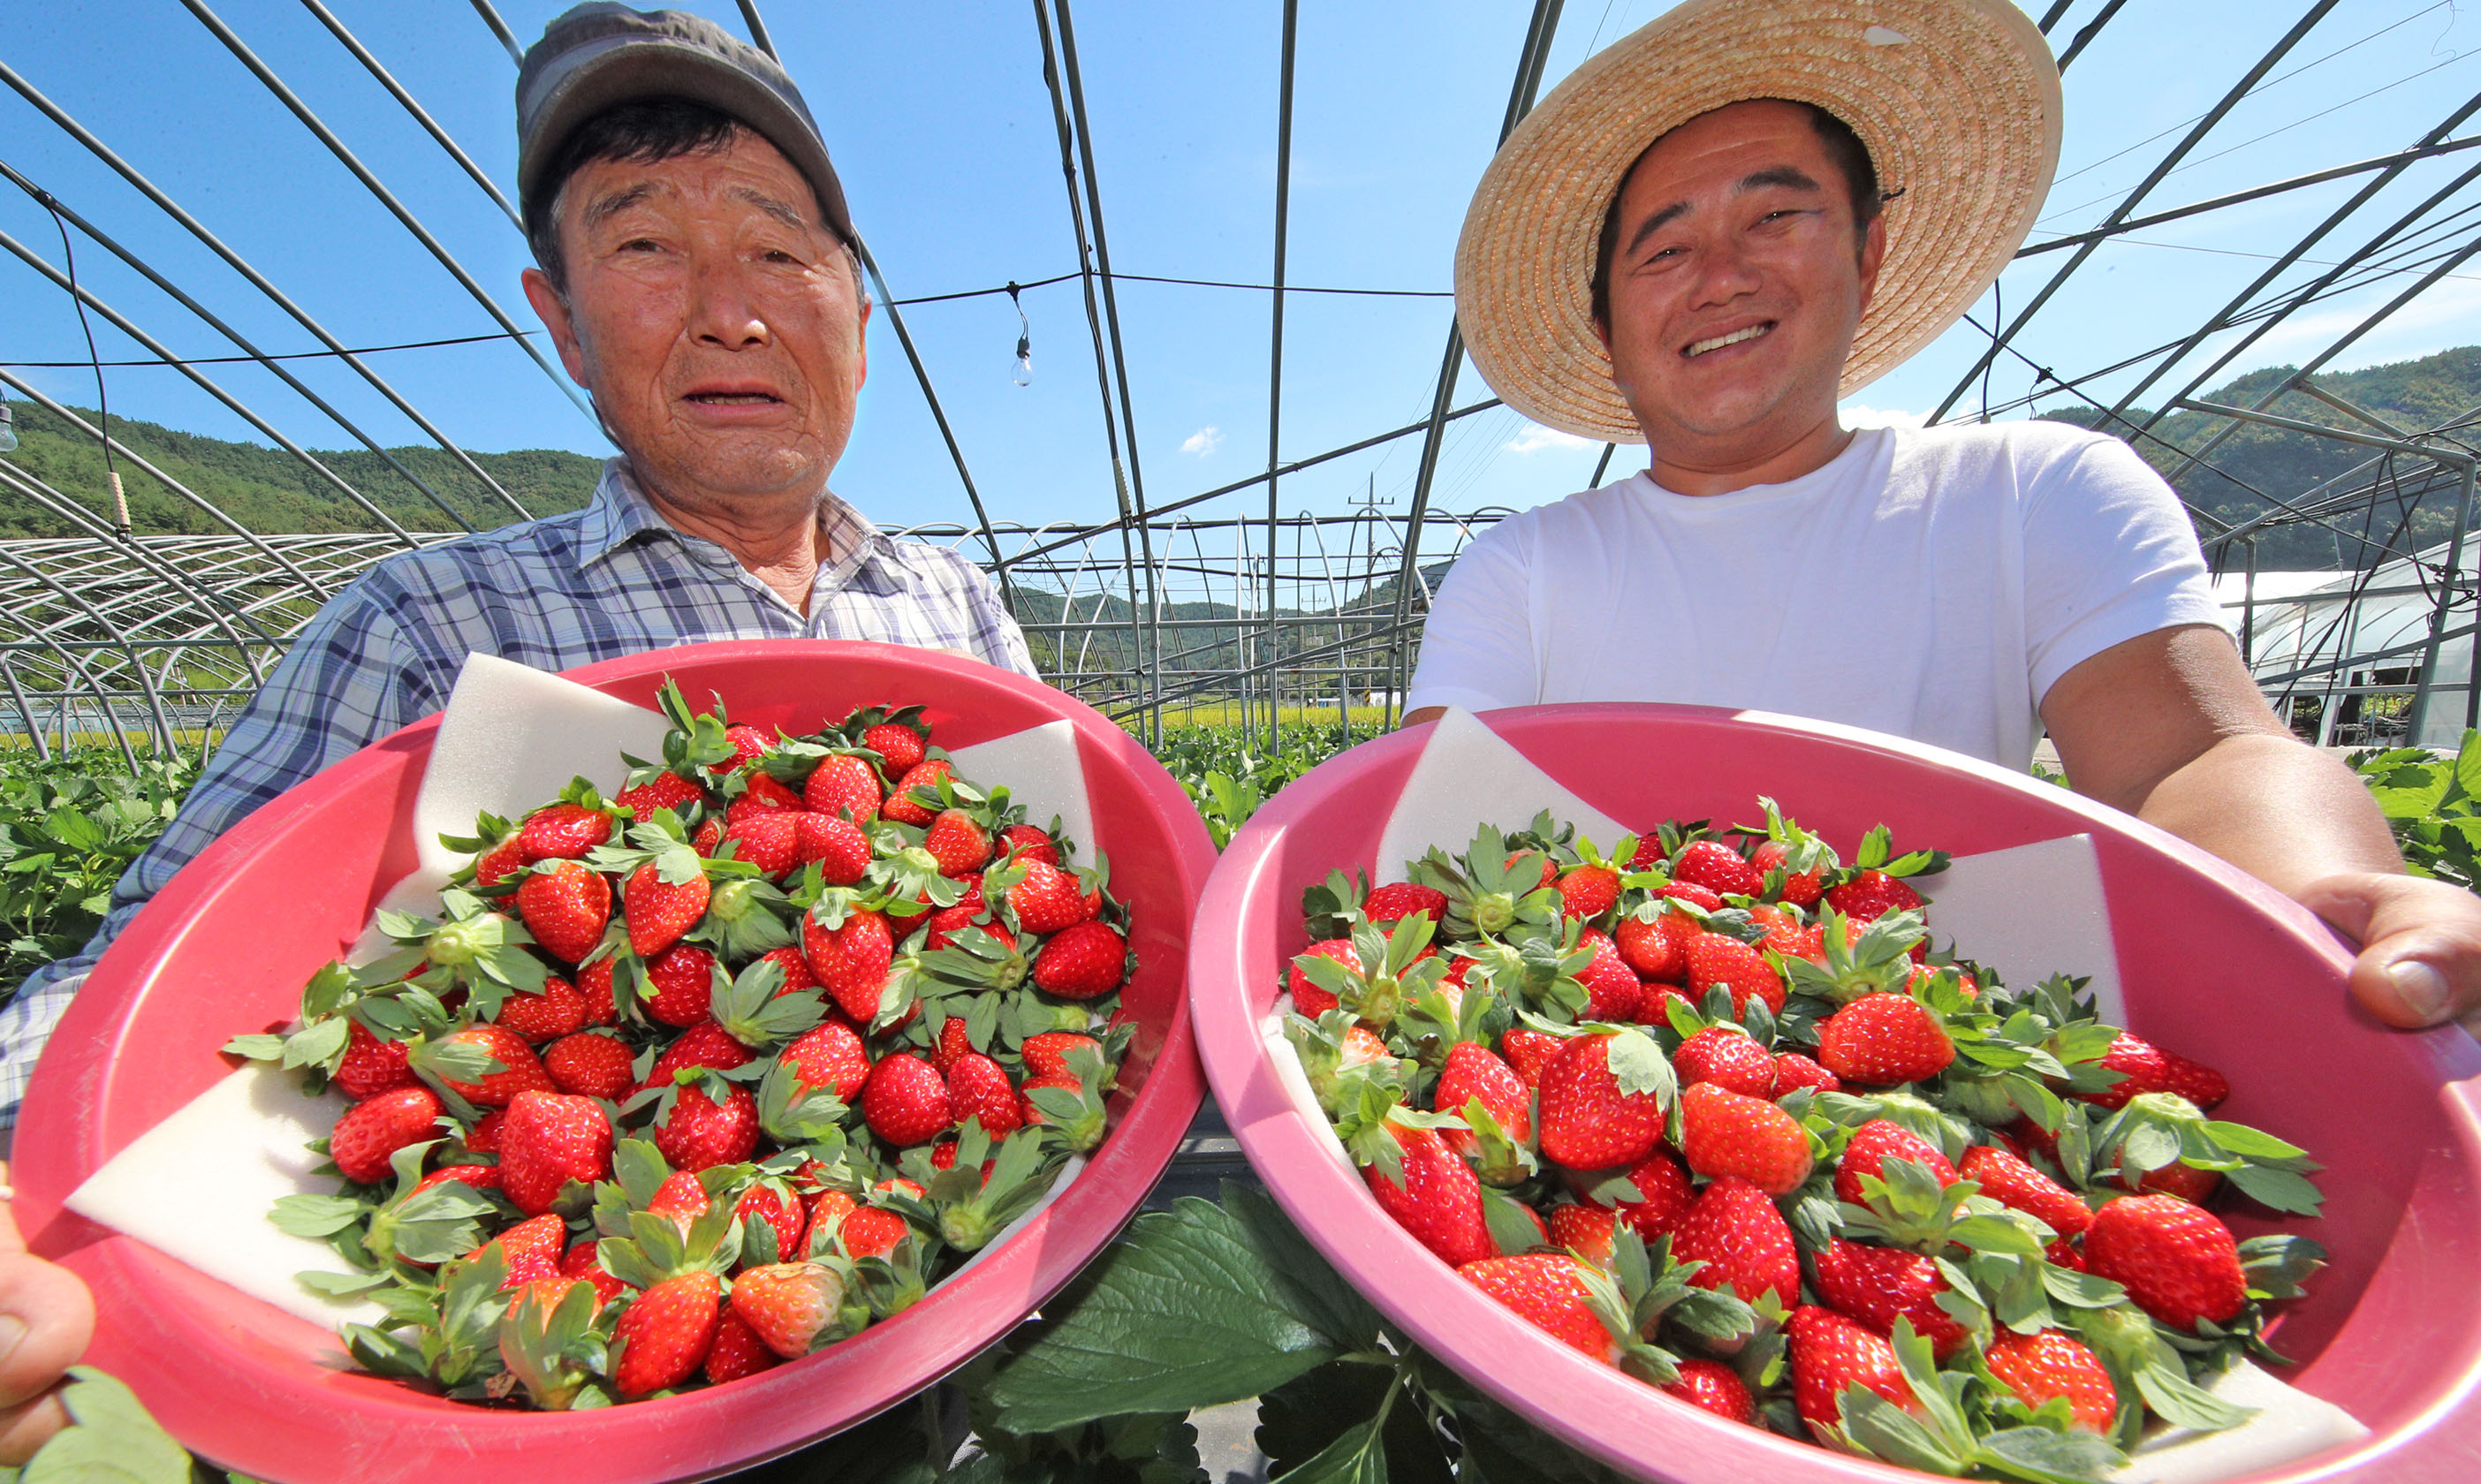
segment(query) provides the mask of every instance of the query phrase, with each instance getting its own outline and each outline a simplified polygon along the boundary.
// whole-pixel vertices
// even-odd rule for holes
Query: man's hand
[[[6,1198],[0,1198],[0,1466],[21,1465],[69,1420],[56,1394],[65,1370],[79,1359],[91,1338],[93,1322],[92,1301],[84,1284],[67,1270],[26,1252]],[[0,1162],[0,1188],[5,1188],[8,1166]]]
[[[2481,1037],[2481,897],[2441,881],[2398,874],[2355,872],[2328,876],[2308,884],[2296,898],[2363,948],[2349,977],[2353,994],[2372,1014],[2393,1026],[2418,1028],[2459,1019],[2467,1029]]]

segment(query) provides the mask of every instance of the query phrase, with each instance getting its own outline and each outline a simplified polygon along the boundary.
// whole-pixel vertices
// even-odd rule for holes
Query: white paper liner
[[[334,1194],[335,1179],[310,1174],[326,1160],[302,1146],[326,1135],[348,1104],[337,1094],[304,1097],[298,1075],[254,1062],[220,1081],[142,1135],[82,1184],[65,1202],[71,1210],[323,1329],[381,1316],[374,1303],[327,1299],[303,1288],[294,1276],[302,1271],[351,1272],[332,1247],[280,1232],[268,1217],[275,1199],[290,1194]],[[575,777],[584,775],[611,795],[624,776],[619,753],[658,760],[668,724],[661,715],[552,674],[492,656],[469,655],[443,715],[413,813],[419,866],[388,892],[380,906],[435,917],[438,890],[466,858],[438,845],[439,834],[468,835],[482,811],[513,819],[554,797]],[[1047,826],[1055,813],[1082,848],[1092,849],[1091,811],[1072,725],[1062,720],[952,751],[959,772],[979,782],[1007,784],[1034,821]],[[1065,1164],[1047,1195],[964,1265],[994,1252],[1061,1193],[1085,1161],[1080,1157]],[[346,955],[349,962],[364,962],[395,947],[372,925]],[[705,695],[691,695],[692,708],[710,704]]]
[[[1434,846],[1452,856],[1466,851],[1478,825],[1491,822],[1506,830],[1522,829],[1543,810],[1606,848],[1630,830],[1546,774],[1467,711],[1450,707],[1435,723],[1422,754],[1387,820],[1371,872],[1373,884],[1406,880],[1405,866]]]
[[[2257,1415],[2235,1428],[2207,1434],[2168,1428],[2139,1444],[2128,1465],[2107,1476],[2117,1484],[2205,1484],[2275,1468],[2340,1445],[2358,1442],[2369,1436],[2371,1430],[2338,1407],[2280,1381],[2252,1363],[2243,1362],[2215,1377],[2206,1390],[2233,1405],[2259,1409]]]
[[[1945,872],[1912,881],[1930,903],[1929,918],[1940,941],[1954,938],[1968,957],[1993,968],[2011,988],[2026,989],[2057,973],[2087,977],[2102,1021],[2120,1027],[2128,1023],[2099,860],[2090,835],[2079,833],[2016,847],[1955,858]],[[2027,903],[2039,903],[2039,911],[2025,911]]]

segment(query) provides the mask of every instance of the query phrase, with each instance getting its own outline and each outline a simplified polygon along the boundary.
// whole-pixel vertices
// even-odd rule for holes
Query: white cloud
[[[1885,409],[1848,403],[1839,406],[1841,421],[1848,428],[1893,428],[1917,430],[1924,425],[1927,414],[1898,409]]]
[[[1515,437],[1502,446],[1502,452],[1524,455],[1550,449],[1574,450],[1598,446],[1593,440],[1529,423]]]
[[[1224,436],[1217,427],[1209,426],[1200,429],[1185,440],[1180,446],[1180,451],[1202,458],[1212,455],[1220,445]]]

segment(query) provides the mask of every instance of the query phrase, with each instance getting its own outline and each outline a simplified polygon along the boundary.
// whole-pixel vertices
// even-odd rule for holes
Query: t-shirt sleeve
[[[2200,623],[2228,626],[2213,594],[2195,532],[2175,492],[2130,447],[2116,438],[2095,437],[2064,453],[2032,478],[2024,516],[2024,595],[2030,679],[2036,704],[2075,665],[2119,643],[2167,628]]]
[[[1420,655],[1405,705],[1406,711],[1451,706],[1473,711],[1535,704],[1539,698],[1539,669],[1533,645],[1529,578],[1517,532],[1503,527],[1472,543],[1454,561],[1435,597],[1423,629]]]

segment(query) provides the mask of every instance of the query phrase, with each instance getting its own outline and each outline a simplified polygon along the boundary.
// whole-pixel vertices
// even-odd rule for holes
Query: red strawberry
[[[1028,1074],[1035,1076],[1070,1075],[1065,1056],[1069,1052],[1083,1048],[1100,1051],[1100,1044],[1093,1037],[1075,1032],[1052,1031],[1030,1036],[1018,1051]]]
[[[710,1068],[728,1071],[749,1063],[753,1054],[720,1026],[709,1020],[689,1028],[657,1057],[642,1085],[665,1086],[675,1081],[674,1073],[685,1068]]]
[[[609,1303],[627,1289],[627,1286],[601,1265],[595,1240],[582,1240],[569,1248],[560,1261],[559,1272],[561,1276],[586,1282],[593,1288],[602,1302]]]
[[[1099,921],[1081,923],[1059,932],[1043,945],[1032,968],[1032,979],[1042,990],[1067,1000],[1091,1000],[1114,991],[1126,977],[1127,947],[1118,930]]]
[[[947,1076],[958,1058],[976,1053],[966,1022],[951,1015],[941,1024],[936,1043],[931,1054],[933,1063],[943,1076]]]
[[[972,905],[961,903],[929,913],[924,950],[933,950],[950,946],[956,934],[969,926],[979,926],[994,937],[1012,945],[1016,939],[997,921],[978,924],[974,920],[986,909],[978,904]]]
[[[1682,1153],[1690,1169],[1709,1177],[1739,1177],[1770,1195],[1786,1195],[1806,1180],[1813,1163],[1807,1134],[1798,1121],[1765,1098],[1739,1095],[1709,1081],[1687,1086],[1681,1095]]]
[[[1477,1042],[1458,1042],[1448,1052],[1434,1094],[1434,1111],[1459,1115],[1471,1101],[1477,1099],[1511,1139],[1523,1144],[1531,1142],[1531,1099],[1523,1081],[1507,1063]],[[1461,1156],[1472,1152],[1475,1135],[1462,1130],[1441,1131],[1449,1147]]]
[[[1763,872],[1727,846],[1717,841],[1699,840],[1684,846],[1671,867],[1672,880],[1703,886],[1719,896],[1758,897],[1763,889]]]
[[[399,1087],[415,1085],[418,1080],[407,1061],[408,1046],[403,1041],[379,1039],[356,1022],[348,1022],[349,1044],[331,1080],[348,1099],[358,1102]]]
[[[2117,1109],[2141,1093],[2175,1092],[2205,1110],[2228,1098],[2229,1082],[2221,1074],[2203,1064],[2165,1051],[2124,1031],[2116,1037],[2099,1065],[2123,1075],[2119,1081],[2102,1091],[2075,1094],[2082,1100],[2105,1108]]]
[[[1873,993],[1846,1004],[1818,1026],[1818,1061],[1841,1080],[1871,1085],[1890,1085],[1924,1080],[1943,1072],[1955,1058],[1954,1045],[1937,1015],[1920,1002],[1904,993]]]
[[[923,762],[904,771],[880,806],[883,818],[921,827],[931,822],[937,804],[925,805],[914,800],[910,795],[916,789],[928,789],[935,799],[940,782],[951,777],[953,770],[945,760],[932,759]]]
[[[1641,1032],[1583,1035],[1569,1040],[1539,1075],[1538,1121],[1541,1151],[1556,1161],[1576,1169],[1603,1169],[1633,1164],[1649,1153],[1662,1135],[1666,1111],[1657,1091],[1660,1049]],[[1609,1063],[1615,1050],[1624,1055],[1621,1067]]]
[[[1699,1261],[1708,1264],[1689,1278],[1694,1285],[1711,1289],[1728,1289],[1752,1304],[1769,1290],[1786,1306],[1797,1303],[1800,1288],[1799,1261],[1790,1229],[1767,1194],[1737,1177],[1724,1176],[1707,1185],[1674,1234],[1672,1254],[1682,1262]]]
[[[1837,1166],[1834,1185],[1838,1199],[1855,1205],[1866,1204],[1862,1178],[1867,1175],[1884,1180],[1883,1161],[1890,1158],[1907,1159],[1922,1165],[1945,1185],[1958,1180],[1958,1173],[1939,1149],[1918,1135],[1890,1121],[1880,1119],[1867,1122],[1854,1132]]]
[[[829,1268],[817,1263],[780,1263],[747,1270],[735,1278],[730,1307],[777,1356],[796,1360],[839,1334],[838,1313],[844,1301],[845,1284]]]
[[[566,1233],[564,1220],[554,1214],[540,1214],[518,1222],[468,1255],[469,1259],[494,1247],[501,1253],[508,1271],[501,1289],[510,1292],[532,1282],[558,1277]]]
[[[1631,915],[1622,917],[1612,930],[1623,961],[1647,979],[1683,983],[1686,975],[1685,944],[1705,930],[1701,924],[1684,913],[1668,911],[1651,923]]]
[[[1814,904],[1820,895],[1822,871],[1815,869],[1800,873],[1787,872],[1779,895],[1781,900],[1803,906]],[[1790,847],[1783,841],[1767,840],[1758,844],[1750,854],[1749,865],[1762,875],[1786,867]]]
[[[638,867],[625,880],[621,904],[627,922],[630,948],[640,956],[651,957],[675,943],[693,926],[704,914],[711,898],[711,884],[702,872],[692,875],[688,881],[676,884],[664,881],[655,863],[650,861]]]
[[[2214,1069],[2175,1053],[2161,1051],[2167,1091],[2187,1100],[2201,1110],[2209,1110],[2228,1098],[2230,1091],[2229,1080]]]
[[[548,1046],[541,1055],[545,1070],[553,1084],[564,1093],[614,1100],[624,1097],[638,1081],[633,1067],[634,1056],[626,1045],[611,1035],[581,1031],[563,1037]]]
[[[1547,1225],[1554,1243],[1598,1265],[1608,1268],[1612,1262],[1614,1233],[1619,1219],[1616,1211],[1580,1203],[1561,1203],[1551,1208]]]
[[[578,971],[575,985],[580,995],[587,1027],[610,1027],[617,1024],[616,1002],[613,986],[614,960],[610,954]]]
[[[563,861],[548,870],[529,873],[516,889],[515,899],[518,915],[535,942],[556,957],[573,964],[588,956],[599,943],[610,915],[612,895],[609,884],[602,875],[574,861]]]
[[[761,1182],[744,1190],[734,1206],[734,1218],[737,1223],[754,1216],[772,1230],[779,1256],[788,1258],[802,1251],[808,1219],[807,1210],[798,1198],[770,1182]]]
[[[955,1059],[945,1075],[954,1123],[960,1127],[969,1119],[979,1118],[983,1132],[995,1140],[1014,1132],[1022,1124],[1019,1098],[1005,1070],[989,1055],[969,1052]]]
[[[772,811],[752,815],[728,824],[717,851],[729,845],[734,858],[755,865],[766,877],[781,877],[795,869],[801,861],[799,846],[802,814],[787,811]]]
[[[854,823],[866,827],[879,815],[883,794],[875,772],[868,762],[852,754],[826,757],[812,773],[802,792],[801,799],[809,811],[829,815],[847,813]]]
[[[609,1176],[614,1137],[611,1120],[594,1098],[530,1090],[511,1102],[502,1133],[501,1167],[504,1187],[514,1206],[531,1216],[549,1211],[568,1180],[590,1185]]]
[[[718,769],[727,772],[747,765],[771,749],[770,740],[757,727],[743,724],[733,724],[725,727],[724,740],[733,749],[733,756],[718,766]]]
[[[1716,1025],[1689,1035],[1673,1054],[1673,1063],[1683,1084],[1711,1083],[1746,1096],[1771,1100],[1776,1079],[1776,1063],[1773,1055],[1737,1026]]]
[[[716,1334],[702,1366],[708,1382],[719,1384],[756,1374],[781,1364],[782,1360],[734,1309],[728,1305],[719,1314]]]
[[[495,1019],[500,1026],[514,1031],[531,1044],[542,1044],[580,1030],[586,1023],[586,1000],[573,986],[556,976],[547,976],[543,991],[536,993],[512,992],[504,1002]]]
[[[1896,1318],[1910,1319],[1914,1329],[1931,1343],[1935,1355],[1942,1360],[1953,1354],[1967,1338],[1967,1330],[1938,1305],[1936,1296],[1949,1288],[1933,1260],[1917,1252],[1889,1247],[1867,1246],[1837,1237],[1815,1256],[1816,1289],[1830,1307],[1882,1334],[1891,1334]]]
[[[606,812],[575,803],[564,802],[548,805],[528,816],[515,838],[520,859],[527,865],[549,859],[581,859],[593,847],[608,842],[612,834],[612,819]]]
[[[641,1006],[649,1016],[667,1025],[689,1027],[706,1021],[711,1013],[717,961],[708,950],[686,943],[674,945],[645,963],[644,972],[650,992]]]
[[[387,1090],[352,1106],[337,1121],[329,1137],[329,1155],[345,1178],[367,1185],[391,1179],[390,1158],[401,1148],[442,1136],[436,1121],[445,1110],[440,1098],[427,1086],[417,1085]]]
[[[900,776],[923,761],[926,745],[923,736],[912,727],[899,723],[881,723],[865,728],[861,740],[862,745],[879,754],[891,776]]]
[[[1781,1012],[1788,994],[1781,977],[1755,948],[1726,934],[1702,932],[1685,943],[1683,951],[1691,997],[1702,1005],[1709,989],[1717,984],[1728,985],[1735,1017],[1742,1013],[1751,995],[1763,1002],[1770,1012]]]
[[[784,976],[784,983],[776,993],[776,998],[818,988],[817,981],[797,948],[781,947],[760,955],[761,960],[775,963]]]
[[[1416,912],[1427,912],[1435,924],[1445,922],[1448,904],[1445,894],[1433,888],[1412,882],[1397,882],[1379,886],[1371,891],[1362,904],[1363,913],[1374,924],[1393,924]]]
[[[1537,1087],[1543,1071],[1566,1045],[1565,1038],[1521,1027],[1509,1028],[1502,1037],[1501,1053],[1529,1090]]]
[[[872,1068],[861,1036],[849,1024],[832,1018],[793,1040],[783,1048],[778,1056],[804,1087],[828,1089],[849,1106],[855,1100]],[[950,1024],[961,1027],[962,1021],[952,1020]]]
[[[1436,1131],[1389,1121],[1383,1129],[1396,1142],[1401,1160],[1401,1179],[1391,1178],[1380,1163],[1366,1164],[1362,1171],[1365,1181],[1387,1214],[1441,1260],[1457,1266],[1498,1255],[1483,1213],[1480,1186],[1470,1165],[1449,1151]]]
[[[1562,900],[1562,911],[1568,917],[1588,920],[1599,918],[1616,903],[1620,891],[1620,874],[1606,866],[1580,865],[1568,869],[1557,877],[1555,884]]]
[[[1905,882],[1874,869],[1860,871],[1852,879],[1826,891],[1823,896],[1828,905],[1847,919],[1866,924],[1891,911],[1920,909],[1923,899]]]
[[[494,1165],[460,1164],[446,1166],[424,1175],[413,1187],[417,1192],[453,1180],[482,1190],[499,1190],[503,1185],[501,1167]]]
[[[1294,959],[1288,973],[1287,984],[1296,1011],[1314,1020],[1338,1005],[1337,998],[1313,982],[1300,967],[1300,960],[1316,956],[1332,959],[1356,974],[1361,972],[1362,966],[1347,938],[1337,938],[1315,943]]]
[[[523,868],[526,863],[519,846],[517,835],[511,834],[478,856],[475,862],[475,882],[478,887],[489,887],[497,884]]]
[[[893,937],[886,918],[877,912],[854,911],[838,929],[822,928],[814,918],[805,916],[802,924],[802,953],[814,976],[840,1009],[858,1025],[867,1027],[876,1014],[893,961]]]
[[[1097,901],[1083,891],[1074,875],[1056,867],[1034,861],[1025,866],[1025,875],[1006,893],[1007,905],[1027,931],[1044,935],[1055,933],[1097,916]]]
[[[905,1146],[926,1142],[955,1125],[954,1111],[947,1083],[931,1063],[915,1054],[905,1054],[886,1056],[875,1065],[861,1094],[860,1104],[865,1121],[872,1132],[892,1144]]]
[[[818,863],[825,885],[844,886],[860,881],[872,860],[872,849],[865,830],[848,819],[805,811],[796,816],[796,859],[798,864]]]
[[[666,1218],[685,1234],[697,1218],[710,1209],[711,1201],[695,1172],[683,1170],[667,1176],[648,1200],[645,1208],[649,1213]]]
[[[677,1386],[699,1369],[715,1341],[719,1318],[721,1287],[716,1274],[701,1269],[666,1278],[648,1288],[619,1315],[614,1333],[614,1386],[621,1396],[632,1397]]]
[[[679,1086],[670,1113],[654,1126],[652,1137],[658,1150],[675,1170],[692,1172],[747,1159],[756,1147],[760,1131],[755,1102],[746,1087],[734,1085],[721,1104],[714,1103],[699,1086]]]
[[[1774,1060],[1775,1075],[1770,1096],[1778,1101],[1803,1086],[1820,1092],[1841,1091],[1841,1080],[1806,1054],[1786,1052],[1776,1054]]]
[[[1731,1420],[1744,1424],[1755,1424],[1754,1399],[1737,1372],[1717,1361],[1691,1359],[1677,1362],[1678,1381],[1659,1387],[1664,1393]]]
[[[465,1134],[463,1142],[468,1150],[481,1154],[496,1154],[499,1148],[499,1133],[505,1122],[505,1110],[493,1109],[483,1114]]]
[[[1622,959],[1614,940],[1597,929],[1585,928],[1580,932],[1579,949],[1591,950],[1593,958],[1576,976],[1588,992],[1588,1001],[1582,1018],[1608,1023],[1625,1022],[1634,1018],[1645,992],[1634,971]]]
[[[637,820],[645,820],[661,810],[668,808],[679,811],[689,804],[701,801],[705,796],[703,788],[693,781],[667,770],[657,773],[644,782],[625,790],[613,798],[614,807],[630,809]]]
[[[1851,1318],[1825,1308],[1804,1305],[1793,1311],[1786,1326],[1797,1411],[1815,1428],[1838,1426],[1841,1419],[1841,1398],[1847,1388],[1857,1384],[1916,1416],[1921,1407],[1900,1370],[1890,1341]]]
[[[2218,1172],[2177,1162],[2147,1171],[2132,1185],[2114,1155],[2110,1183],[2119,1188],[2169,1195],[2195,1204],[2203,1204],[2220,1185],[2221,1176]]]
[[[2080,1235],[2092,1222],[2092,1211],[2078,1197],[2021,1159],[2004,1150],[1989,1146],[1975,1146],[1966,1151],[1961,1162],[1961,1175],[1980,1185],[1980,1193],[2013,1209],[2035,1216],[2064,1238]]]
[[[991,858],[991,836],[970,813],[959,808],[941,811],[929,823],[923,845],[939,863],[942,874],[953,878],[979,871]]]
[[[764,771],[753,771],[745,775],[743,793],[727,806],[721,822],[725,825],[732,824],[758,814],[771,812],[802,812],[805,807],[804,797]],[[712,825],[717,822],[711,818],[707,824]]]
[[[442,1082],[472,1103],[484,1107],[506,1107],[521,1091],[554,1089],[533,1048],[513,1032],[492,1023],[478,1023],[457,1028],[439,1039],[442,1044],[476,1046],[500,1064],[501,1070],[487,1074],[472,1083],[442,1077]]]
[[[2201,1318],[2221,1324],[2237,1315],[2246,1302],[2246,1282],[2232,1233],[2217,1217],[2196,1206],[2169,1195],[2138,1195],[2112,1201],[2096,1213],[2082,1239],[2082,1253],[2092,1272],[2124,1285],[2138,1307],[2169,1327],[2192,1331]]]
[[[1637,1201],[1619,1200],[1612,1211],[1649,1242],[1675,1234],[1694,1203],[1696,1194],[1685,1167],[1667,1149],[1658,1148],[1628,1171],[1628,1179],[1640,1195]],[[1592,1195],[1580,1195],[1580,1199],[1595,1203]]]
[[[1990,1372],[2015,1392],[2027,1408],[2036,1408],[2055,1396],[2068,1398],[2072,1426],[2097,1434],[2109,1435],[2118,1410],[2118,1394],[2107,1370],[2090,1349],[2067,1333],[2049,1328],[2028,1336],[2001,1329],[1986,1348],[1985,1357]]]
[[[912,1235],[910,1224],[898,1212],[875,1206],[861,1206],[844,1218],[838,1232],[849,1253],[856,1259],[883,1256],[892,1251]]]
[[[1036,861],[1055,866],[1059,865],[1061,858],[1057,845],[1045,831],[1029,824],[1014,824],[1001,831],[999,847],[1004,851],[1014,853],[1020,860]]]
[[[1529,1254],[1475,1260],[1457,1266],[1459,1275],[1507,1309],[1574,1349],[1606,1365],[1614,1363],[1621,1348],[1591,1305],[1590,1291],[1576,1259],[1564,1254]]]

